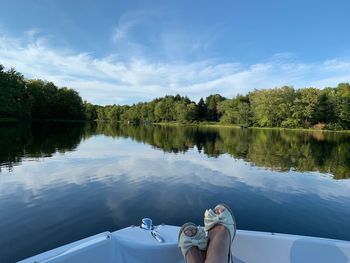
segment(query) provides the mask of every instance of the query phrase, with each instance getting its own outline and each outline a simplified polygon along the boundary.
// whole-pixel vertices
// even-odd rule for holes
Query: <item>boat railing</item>
[[[34,263],[47,263],[52,261],[60,257],[65,256],[66,256],[77,251],[97,244],[112,238],[111,233],[106,233],[105,235],[99,236],[92,239],[90,239],[82,243],[80,243],[63,251],[55,255],[53,255],[49,257],[42,260],[38,260],[32,262]]]

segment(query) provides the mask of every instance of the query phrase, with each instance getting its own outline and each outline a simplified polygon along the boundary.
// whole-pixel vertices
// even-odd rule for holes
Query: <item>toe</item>
[[[196,235],[197,231],[197,229],[193,227],[190,227],[188,228],[184,231],[185,235],[191,237],[195,235]]]
[[[220,214],[224,212],[225,210],[225,208],[219,207],[220,208],[216,208],[214,211],[215,213],[219,215]]]

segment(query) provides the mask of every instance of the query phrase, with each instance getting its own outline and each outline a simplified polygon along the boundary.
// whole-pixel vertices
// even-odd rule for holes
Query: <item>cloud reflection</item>
[[[102,136],[97,136],[86,140],[78,146],[76,151],[63,154],[56,153],[51,157],[38,162],[25,161],[12,172],[3,171],[0,178],[1,196],[14,194],[20,191],[19,189],[26,189],[32,191],[34,195],[38,195],[43,189],[61,186],[67,184],[73,184],[82,185],[97,181],[107,184],[114,184],[118,177],[125,175],[130,182],[141,182],[145,179],[185,184],[197,184],[200,188],[204,183],[215,187],[234,185],[239,182],[245,185],[256,188],[265,193],[267,197],[271,197],[271,192],[283,193],[287,192],[295,194],[312,193],[323,198],[330,198],[338,196],[348,197],[350,192],[350,180],[336,181],[329,176],[315,172],[307,172],[303,173],[294,171],[282,172],[271,171],[256,167],[242,160],[235,159],[227,154],[221,155],[216,158],[210,158],[198,152],[195,148],[183,154],[164,153],[163,151],[157,150],[148,145],[136,143],[128,139],[115,139]]]

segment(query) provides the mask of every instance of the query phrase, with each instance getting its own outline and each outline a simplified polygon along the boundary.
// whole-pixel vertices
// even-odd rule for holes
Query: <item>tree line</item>
[[[309,128],[315,126],[319,128],[324,128],[336,130],[350,129],[350,83],[340,83],[335,88],[329,87],[323,89],[311,88],[295,89],[289,86],[285,86],[280,88],[257,90],[250,92],[246,95],[238,95],[231,99],[226,98],[218,94],[211,95],[205,98],[201,98],[198,103],[180,95],[157,98],[149,102],[138,103],[131,106],[125,105],[108,105],[104,107],[91,105],[88,106],[87,118],[108,121],[118,121],[136,123],[171,122],[186,123],[196,123],[205,121],[212,122],[219,122],[225,124],[232,124],[247,127],[272,127],[295,128]]]
[[[11,118],[26,119],[30,118],[37,119],[65,119],[80,120],[85,119],[85,109],[82,99],[76,91],[65,87],[59,88],[53,83],[37,79],[33,80],[26,80],[23,75],[12,68],[6,71],[2,65],[0,65],[0,118]]]
[[[200,99],[198,103],[191,101],[188,97],[180,95],[157,98],[149,102],[143,102],[131,105],[108,105],[104,106],[94,105],[83,100],[75,90],[67,88],[59,88],[52,83],[41,80],[25,80],[23,75],[12,69],[5,71],[4,67],[0,65],[0,118],[65,119],[111,121],[134,123],[175,122],[182,123],[196,123],[204,121],[238,125],[245,127],[273,127],[296,128],[309,128],[315,125],[320,128],[335,129],[350,129],[350,83],[341,83],[334,87],[328,87],[323,89],[311,88],[295,89],[289,86],[285,86],[280,88],[255,90],[245,95],[238,95],[230,99],[217,94],[210,95],[204,99]]]

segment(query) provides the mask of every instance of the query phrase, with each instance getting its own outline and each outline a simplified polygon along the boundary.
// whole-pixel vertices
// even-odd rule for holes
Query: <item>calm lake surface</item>
[[[204,209],[223,201],[233,207],[239,229],[278,232],[350,240],[350,134],[326,132],[309,132],[274,130],[215,128],[147,126],[71,123],[50,123],[16,124],[0,124],[0,262],[13,262],[73,241],[104,231],[113,231],[133,224],[138,225],[143,217],[151,217],[156,225],[162,223],[177,225],[190,221],[202,224]]]

